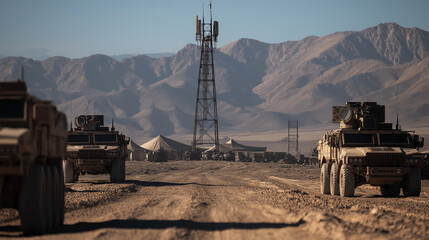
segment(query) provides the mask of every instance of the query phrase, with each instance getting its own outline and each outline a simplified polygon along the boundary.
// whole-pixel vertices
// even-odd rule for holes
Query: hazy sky
[[[43,56],[64,56],[72,58],[78,58],[97,53],[109,55],[171,52],[175,53],[189,43],[195,43],[195,15],[202,15],[203,4],[208,17],[209,0],[53,0],[0,0],[0,56],[21,56],[37,58]],[[350,30],[358,31],[384,22],[395,22],[404,27],[416,27],[429,31],[429,0],[423,0],[296,0],[292,1],[284,0],[247,1],[243,0],[213,0],[213,19],[219,21],[220,32],[218,46],[222,46],[241,38],[252,38],[263,42],[276,43],[292,40],[298,40],[310,35],[322,36],[336,32]]]

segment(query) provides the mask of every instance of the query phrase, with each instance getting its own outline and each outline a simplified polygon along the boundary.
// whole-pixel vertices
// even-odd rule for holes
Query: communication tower
[[[195,114],[192,148],[194,150],[201,145],[211,146],[215,145],[217,151],[219,148],[218,125],[217,105],[215,79],[213,53],[217,40],[219,31],[218,28],[219,25],[217,21],[212,22],[212,5],[210,1],[210,21],[206,24],[204,17],[204,12],[201,20],[196,15],[196,40],[198,45],[201,49],[200,62],[198,78],[198,83]]]
[[[301,153],[299,149],[299,144],[298,138],[299,140],[298,129],[298,120],[294,121],[292,121],[288,120],[288,151],[287,149],[288,156],[291,155],[295,156],[299,161]]]

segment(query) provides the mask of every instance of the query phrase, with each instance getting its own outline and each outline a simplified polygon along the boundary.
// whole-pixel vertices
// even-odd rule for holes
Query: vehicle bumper
[[[410,168],[402,167],[372,167],[366,166],[368,167],[360,168],[359,170],[359,174],[363,176],[365,176],[367,182],[371,185],[375,186],[379,186],[389,184],[402,184],[405,175],[406,175],[410,172]]]
[[[16,161],[15,164],[13,158],[2,156],[0,156],[0,175],[23,175],[24,172],[23,165],[22,163],[18,165],[17,165]]]
[[[111,163],[112,159],[67,159],[68,161],[72,163],[79,172],[83,172],[91,174],[106,173],[107,173],[111,165]]]
[[[23,175],[23,171],[22,171],[21,167],[17,166],[19,167],[0,167],[0,175]]]

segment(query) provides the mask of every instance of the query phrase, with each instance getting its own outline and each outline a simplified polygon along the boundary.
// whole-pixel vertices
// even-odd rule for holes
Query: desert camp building
[[[150,151],[151,151],[148,156],[148,161],[163,161],[181,159],[181,155],[186,152],[191,150],[191,146],[181,143],[166,137],[162,135],[158,135],[158,136],[147,142],[141,145],[141,147]]]
[[[128,152],[128,160],[133,161],[143,161],[147,160],[147,155],[149,151],[150,150],[145,149],[141,147],[133,141],[131,139],[130,143],[127,148]]]

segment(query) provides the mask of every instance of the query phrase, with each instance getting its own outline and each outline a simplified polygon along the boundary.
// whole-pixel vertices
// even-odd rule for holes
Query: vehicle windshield
[[[380,144],[407,144],[409,143],[407,134],[379,134],[380,142]]]
[[[89,135],[81,134],[77,134],[75,135],[68,135],[68,142],[71,143],[89,143]]]
[[[96,139],[94,139],[96,143],[116,143],[117,139],[117,138],[116,134],[97,134],[93,137]]]
[[[25,99],[0,99],[0,119],[24,119],[25,105]]]
[[[372,145],[374,144],[373,135],[371,134],[359,134],[345,133],[344,136],[344,144],[348,144],[353,145],[353,144],[364,145]]]

